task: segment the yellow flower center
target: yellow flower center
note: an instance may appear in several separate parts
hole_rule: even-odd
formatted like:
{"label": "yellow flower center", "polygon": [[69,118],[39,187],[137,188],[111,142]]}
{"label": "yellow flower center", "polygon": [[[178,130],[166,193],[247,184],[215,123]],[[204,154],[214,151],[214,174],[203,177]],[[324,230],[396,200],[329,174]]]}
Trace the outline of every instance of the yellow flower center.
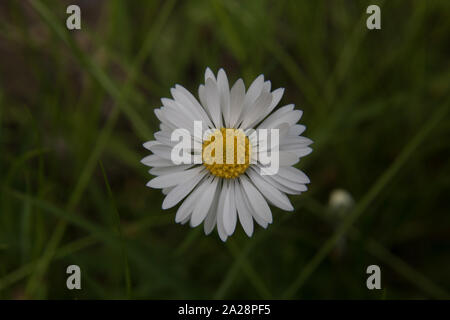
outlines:
{"label": "yellow flower center", "polygon": [[221,178],[232,179],[240,176],[246,171],[250,163],[250,144],[249,140],[242,130],[235,129],[221,128],[210,135],[208,139],[205,140],[202,147],[202,155],[203,165],[214,175]]}

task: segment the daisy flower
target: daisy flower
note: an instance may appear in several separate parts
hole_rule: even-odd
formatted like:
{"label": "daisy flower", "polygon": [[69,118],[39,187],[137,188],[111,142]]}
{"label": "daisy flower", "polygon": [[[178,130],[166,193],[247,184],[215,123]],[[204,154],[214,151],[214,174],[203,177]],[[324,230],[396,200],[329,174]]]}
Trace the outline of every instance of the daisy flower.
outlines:
{"label": "daisy flower", "polygon": [[[280,101],[284,92],[282,88],[271,91],[271,81],[265,81],[263,75],[258,76],[246,91],[243,79],[237,80],[231,88],[225,71],[221,68],[216,77],[208,67],[205,73],[205,83],[200,85],[198,91],[199,101],[186,89],[178,84],[171,89],[172,99],[165,98],[161,99],[163,106],[154,111],[160,122],[160,130],[154,134],[155,140],[144,143],[144,147],[153,153],[143,159],[142,163],[150,167],[149,173],[157,177],[148,182],[147,187],[162,189],[165,198],[162,204],[162,209],[169,209],[181,202],[175,217],[175,222],[184,224],[188,222],[193,228],[203,223],[205,234],[210,234],[216,226],[221,241],[225,240],[234,233],[238,220],[248,236],[252,236],[254,229],[254,221],[265,229],[272,221],[272,214],[269,204],[286,211],[293,211],[294,209],[287,195],[298,195],[307,190],[306,184],[311,180],[301,171],[293,167],[302,157],[308,155],[312,150],[309,146],[313,141],[300,135],[306,130],[304,125],[297,124],[302,115],[302,111],[294,109],[294,105],[290,104],[274,110]],[[174,149],[178,142],[173,140],[173,134],[178,128],[190,133],[189,145],[182,150],[186,154],[198,157],[196,161],[182,163],[173,160]],[[268,164],[262,160],[269,153],[276,156],[276,171],[267,174]],[[277,134],[269,136],[258,134],[266,129]],[[214,141],[216,148],[211,148]]]}

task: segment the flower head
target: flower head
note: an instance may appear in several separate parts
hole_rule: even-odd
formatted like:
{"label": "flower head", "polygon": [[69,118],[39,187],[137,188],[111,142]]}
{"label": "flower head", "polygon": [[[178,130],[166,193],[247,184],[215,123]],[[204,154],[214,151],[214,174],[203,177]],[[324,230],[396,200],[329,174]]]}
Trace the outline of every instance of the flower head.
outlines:
{"label": "flower head", "polygon": [[162,108],[155,109],[155,114],[161,122],[159,131],[155,133],[155,140],[144,143],[144,147],[153,153],[141,161],[152,168],[149,172],[156,177],[149,181],[147,186],[161,189],[166,196],[162,205],[162,209],[168,209],[182,202],[177,211],[175,221],[183,224],[189,222],[193,228],[204,222],[204,232],[209,235],[216,226],[220,238],[224,241],[234,233],[238,219],[248,237],[253,234],[254,221],[265,229],[272,221],[272,214],[268,203],[287,211],[294,209],[286,194],[297,195],[307,190],[308,178],[303,172],[293,167],[300,159],[313,151],[308,146],[313,142],[309,139],[301,136],[306,127],[298,124],[303,112],[295,109],[291,103],[274,111],[285,90],[281,88],[271,91],[271,81],[265,81],[263,75],[258,76],[246,91],[242,79],[237,80],[230,90],[226,72],[221,68],[216,77],[209,68],[205,71],[205,84],[200,85],[198,91],[199,101],[184,87],[177,85],[171,89],[172,99],[162,98]]}

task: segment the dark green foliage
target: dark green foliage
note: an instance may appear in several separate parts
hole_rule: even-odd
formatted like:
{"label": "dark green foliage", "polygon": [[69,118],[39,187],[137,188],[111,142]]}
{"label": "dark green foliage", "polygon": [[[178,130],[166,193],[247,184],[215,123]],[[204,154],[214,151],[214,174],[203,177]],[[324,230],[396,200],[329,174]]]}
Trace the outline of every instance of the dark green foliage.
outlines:
{"label": "dark green foliage", "polygon": [[[450,161],[449,87],[450,83],[450,1],[317,1],[219,0],[109,1],[2,0],[0,10],[0,299],[207,298],[325,298],[360,299],[448,298],[450,289]],[[272,83],[272,88],[286,87],[282,104],[295,103],[304,113],[305,135],[313,139],[314,152],[297,165],[312,179],[309,192],[291,199],[297,211],[290,214],[273,209],[274,222],[266,231],[258,226],[252,239],[247,238],[241,228],[224,244],[216,234],[204,236],[202,226],[195,229],[173,223],[175,210],[161,211],[162,192],[144,187],[151,176],[139,161],[148,154],[141,144],[152,138],[159,125],[153,110],[177,83],[196,93],[207,65],[216,71],[223,66],[232,82],[242,76],[247,85],[262,72]],[[328,197],[334,189],[346,189],[355,199],[354,209],[337,216],[328,207]],[[67,4],[78,3],[82,11],[82,31],[68,31],[65,26]],[[77,263],[82,269],[82,291],[66,290],[66,266]],[[366,266],[377,263],[382,269],[382,291],[366,289]],[[366,6],[379,3],[382,14],[382,30],[369,31],[366,27]]]}

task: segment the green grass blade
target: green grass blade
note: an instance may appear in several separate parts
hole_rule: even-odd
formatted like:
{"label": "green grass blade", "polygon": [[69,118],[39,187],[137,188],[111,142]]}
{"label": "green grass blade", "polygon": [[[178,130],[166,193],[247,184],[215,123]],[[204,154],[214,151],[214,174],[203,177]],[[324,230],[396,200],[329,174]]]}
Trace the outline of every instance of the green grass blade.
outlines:
{"label": "green grass blade", "polygon": [[113,213],[119,238],[121,242],[122,255],[123,259],[124,275],[126,287],[126,295],[130,300],[132,296],[131,291],[131,279],[129,266],[126,248],[126,246],[124,242],[124,238],[121,226],[120,217],[119,213],[116,206],[111,188],[103,165],[100,160],[100,166],[104,179],[106,188],[107,188],[108,195]]}

